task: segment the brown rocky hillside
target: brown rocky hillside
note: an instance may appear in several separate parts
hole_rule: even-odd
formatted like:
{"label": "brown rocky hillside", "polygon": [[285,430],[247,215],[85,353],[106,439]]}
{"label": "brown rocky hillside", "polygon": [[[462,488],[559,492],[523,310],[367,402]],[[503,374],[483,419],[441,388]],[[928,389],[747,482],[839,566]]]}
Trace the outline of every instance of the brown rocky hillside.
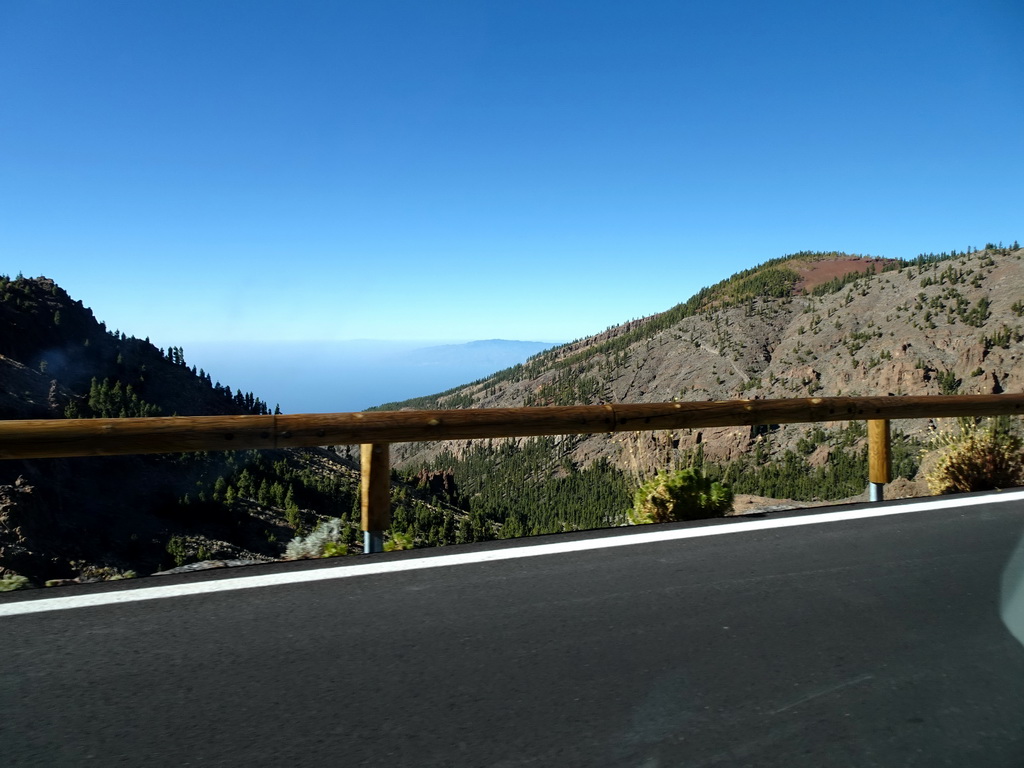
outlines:
{"label": "brown rocky hillside", "polygon": [[[542,353],[525,364],[432,398],[422,398],[396,407],[496,407],[613,402],[701,401],[726,399],[858,395],[1024,392],[1024,252],[1015,247],[923,258],[910,262],[852,257],[844,254],[801,254],[740,273],[669,311]],[[763,434],[747,427],[696,431],[593,436],[573,443],[573,459],[583,466],[601,456],[640,475],[670,463],[700,443],[707,458],[726,461],[751,451]],[[411,466],[440,448],[436,445],[403,446],[394,451],[400,462]],[[797,426],[774,431],[771,443],[775,450],[791,447],[808,429]],[[921,421],[895,425],[917,435],[933,425]]]}

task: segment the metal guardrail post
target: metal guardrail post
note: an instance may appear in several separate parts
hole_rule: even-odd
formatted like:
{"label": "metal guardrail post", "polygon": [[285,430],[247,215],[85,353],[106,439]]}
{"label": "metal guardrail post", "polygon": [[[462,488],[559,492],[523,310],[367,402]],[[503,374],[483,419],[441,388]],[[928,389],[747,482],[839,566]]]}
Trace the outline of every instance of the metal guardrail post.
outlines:
{"label": "metal guardrail post", "polygon": [[884,485],[891,481],[891,448],[890,425],[888,420],[868,420],[869,497],[870,502],[878,502],[884,499]]}
{"label": "metal guardrail post", "polygon": [[383,532],[390,524],[390,467],[389,444],[385,443],[361,444],[361,519],[364,536],[364,554],[383,552]]}

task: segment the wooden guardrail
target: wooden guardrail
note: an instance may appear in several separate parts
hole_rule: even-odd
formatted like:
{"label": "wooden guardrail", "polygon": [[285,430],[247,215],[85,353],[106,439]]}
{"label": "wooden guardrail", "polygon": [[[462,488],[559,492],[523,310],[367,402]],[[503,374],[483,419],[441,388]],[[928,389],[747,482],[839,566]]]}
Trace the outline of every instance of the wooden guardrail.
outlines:
{"label": "wooden guardrail", "polygon": [[377,551],[377,539],[388,523],[389,443],[757,425],[863,420],[869,423],[869,476],[873,498],[881,498],[881,485],[889,481],[889,420],[902,419],[1024,414],[1024,393],[1003,395],[847,397],[514,408],[248,416],[200,416],[100,419],[0,420],[0,459],[19,459],[224,450],[264,449],[345,444],[363,444],[363,525],[370,551]]}

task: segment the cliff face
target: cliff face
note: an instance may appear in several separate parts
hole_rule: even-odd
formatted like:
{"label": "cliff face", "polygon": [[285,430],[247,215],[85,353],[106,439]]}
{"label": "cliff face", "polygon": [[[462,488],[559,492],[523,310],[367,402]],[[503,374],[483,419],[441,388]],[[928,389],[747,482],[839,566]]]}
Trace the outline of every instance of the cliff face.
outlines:
{"label": "cliff face", "polygon": [[[540,354],[526,364],[436,398],[437,407],[486,407],[613,402],[707,401],[740,398],[779,398],[851,395],[911,395],[1024,391],[1024,250],[996,249],[909,263],[856,259],[840,254],[808,255],[739,274],[672,310]],[[727,461],[752,450],[758,432],[745,428],[589,437],[577,442],[573,458],[584,465],[603,455],[619,466],[642,474],[699,445],[709,458]],[[415,464],[436,448],[410,445],[395,450],[400,463]],[[797,427],[781,430],[773,439],[777,447],[789,447],[807,430]],[[921,432],[929,425],[923,421],[896,425],[908,432]]]}

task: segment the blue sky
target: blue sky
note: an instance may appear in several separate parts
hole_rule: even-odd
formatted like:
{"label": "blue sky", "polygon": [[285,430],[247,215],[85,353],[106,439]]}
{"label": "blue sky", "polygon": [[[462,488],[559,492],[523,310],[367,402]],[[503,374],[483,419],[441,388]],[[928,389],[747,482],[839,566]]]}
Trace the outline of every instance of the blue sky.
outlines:
{"label": "blue sky", "polygon": [[508,338],[553,341],[583,337],[622,321],[664,310],[706,285],[768,258],[809,248],[901,257],[1023,237],[1024,113],[1024,6],[1016,0],[945,2],[486,2],[272,2],[215,0],[5,0],[0,6],[0,273],[51,276],[114,328],[166,345],[231,341]]}

